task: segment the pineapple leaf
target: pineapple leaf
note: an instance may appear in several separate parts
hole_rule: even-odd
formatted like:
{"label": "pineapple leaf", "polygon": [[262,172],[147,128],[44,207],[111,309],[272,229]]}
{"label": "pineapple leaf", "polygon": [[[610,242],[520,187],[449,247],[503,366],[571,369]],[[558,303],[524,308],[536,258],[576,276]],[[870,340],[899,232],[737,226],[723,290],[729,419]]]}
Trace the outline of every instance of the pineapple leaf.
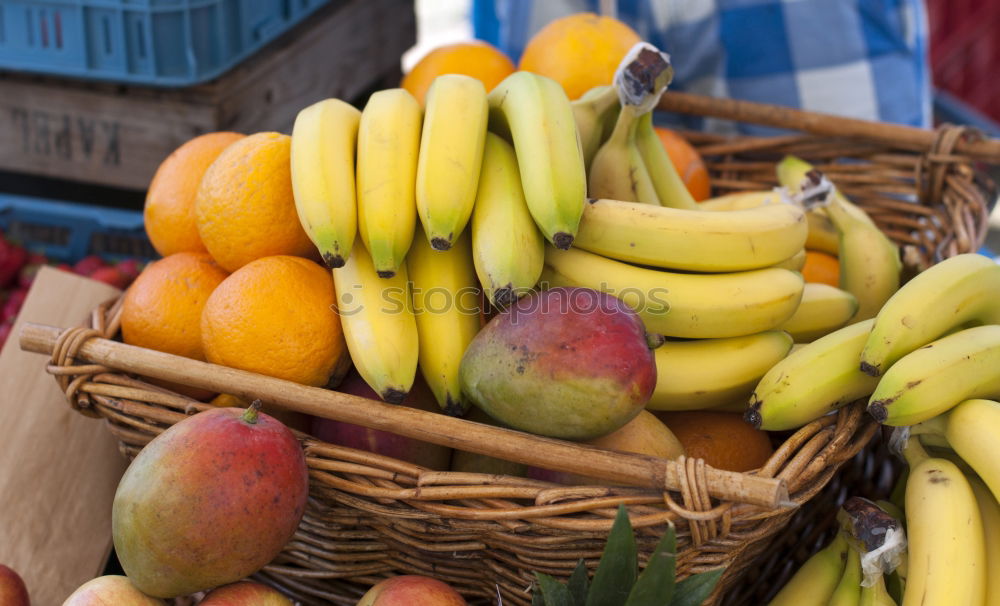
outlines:
{"label": "pineapple leaf", "polygon": [[539,585],[536,583],[532,593],[532,597],[531,606],[546,606],[544,598]]}
{"label": "pineapple leaf", "polygon": [[574,606],[571,594],[567,586],[559,582],[554,578],[548,575],[536,572],[535,575],[543,597],[542,604],[545,606]]}
{"label": "pineapple leaf", "polygon": [[703,603],[715,587],[725,568],[720,568],[690,576],[677,584],[672,600],[669,602],[669,606],[698,606]]}
{"label": "pineapple leaf", "polygon": [[585,606],[589,585],[588,574],[584,560],[580,559],[568,582],[568,587],[573,600],[574,606]]}
{"label": "pineapple leaf", "polygon": [[670,603],[675,588],[676,542],[675,528],[672,523],[657,545],[645,568],[630,592],[625,606],[659,606]]}
{"label": "pineapple leaf", "polygon": [[637,548],[631,524],[624,506],[620,505],[588,594],[585,606],[606,606],[625,603],[636,580],[638,566],[637,559]]}

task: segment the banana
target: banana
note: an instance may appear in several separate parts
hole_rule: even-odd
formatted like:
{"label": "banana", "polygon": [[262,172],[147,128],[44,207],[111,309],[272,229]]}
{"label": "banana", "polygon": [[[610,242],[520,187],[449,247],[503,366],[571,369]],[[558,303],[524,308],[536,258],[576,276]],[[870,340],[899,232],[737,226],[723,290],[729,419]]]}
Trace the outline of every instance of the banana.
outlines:
{"label": "banana", "polygon": [[698,203],[700,209],[720,212],[725,211],[744,210],[771,204],[780,204],[785,202],[780,191],[772,190],[737,192],[704,200]]}
{"label": "banana", "polygon": [[910,473],[906,488],[905,506],[908,541],[908,571],[902,606],[929,606],[957,604],[984,605],[986,582],[986,552],[981,514],[971,486],[959,468],[948,460],[927,456],[915,438],[910,438],[904,452],[910,467]]}
{"label": "banana", "polygon": [[396,404],[402,402],[412,386],[416,371],[419,353],[417,325],[413,314],[406,268],[403,264],[392,278],[379,277],[370,256],[360,241],[356,240],[351,254],[344,266],[333,270],[338,309],[348,350],[355,366],[362,377],[383,400]]}
{"label": "banana", "polygon": [[845,568],[840,580],[826,604],[830,606],[858,606],[860,602],[862,574],[860,558],[861,554],[858,550],[852,547],[847,550],[847,558]]}
{"label": "banana", "polygon": [[783,268],[792,271],[801,272],[805,265],[807,258],[805,249],[800,249],[796,254],[784,260],[774,264],[771,266],[774,267]]}
{"label": "banana", "polygon": [[871,394],[876,387],[878,380],[859,371],[857,359],[874,322],[869,320],[844,327],[812,342],[795,351],[772,367],[763,377],[750,397],[750,404],[744,418],[756,427],[770,431],[798,428],[857,399]]}
{"label": "banana", "polygon": [[933,418],[912,428],[912,435],[931,435],[944,437],[949,445],[976,473],[986,484],[994,495],[1000,495],[1000,459],[994,451],[1000,431],[1000,402],[981,399],[970,399],[960,403],[945,415]]}
{"label": "banana", "polygon": [[293,128],[291,146],[291,176],[296,209],[302,227],[319,251],[326,265],[331,268],[342,267],[351,251],[357,230],[357,198],[355,188],[355,157],[358,129],[361,112],[346,102],[336,99],[327,99],[304,108],[298,113]]}
{"label": "banana", "polygon": [[[788,189],[792,195],[800,194],[807,174],[815,169],[811,164],[797,157],[789,155],[784,157],[776,166],[776,175],[780,185]],[[839,190],[834,188],[833,195],[849,213],[859,220],[874,226],[875,224],[867,213],[849,201]],[[822,211],[819,216],[823,215]]]}
{"label": "banana", "polygon": [[561,85],[549,78],[520,70],[508,76],[489,93],[489,129],[513,141],[526,202],[533,218],[547,240],[559,249],[569,249],[576,235],[583,209],[587,187],[586,170],[571,105]]}
{"label": "banana", "polygon": [[870,337],[861,354],[861,367],[867,373],[878,376],[903,356],[960,327],[975,324],[1000,324],[1000,266],[990,258],[977,254],[962,254],[945,260],[916,275],[887,301],[878,314]]}
{"label": "banana", "polygon": [[802,300],[794,315],[782,325],[781,329],[790,333],[796,342],[807,343],[830,333],[844,326],[857,311],[858,302],[852,294],[829,285],[820,283],[805,283]]}
{"label": "banana", "polygon": [[654,350],[657,373],[656,387],[646,407],[650,410],[690,410],[715,408],[736,402],[742,411],[746,399],[762,376],[776,363],[786,356],[792,345],[792,338],[783,331],[768,331],[752,335],[739,337],[685,341],[669,341]]}
{"label": "banana", "polygon": [[418,215],[432,246],[437,250],[447,250],[463,231],[472,213],[480,175],[489,110],[484,86],[478,79],[458,74],[444,74],[434,79],[427,93],[417,168],[415,196]]}
{"label": "banana", "polygon": [[514,149],[501,138],[491,133],[487,133],[479,185],[471,222],[472,242],[472,254],[477,275],[489,302],[498,308],[506,307],[533,288],[540,278],[544,262],[544,240],[532,219],[524,198]]}
{"label": "banana", "polygon": [[881,378],[868,404],[868,412],[881,423],[892,426],[912,425],[926,421],[950,409],[965,399],[1000,397],[1000,326],[988,325],[966,329],[946,336],[908,354],[895,363]]}
{"label": "banana", "polygon": [[619,99],[616,88],[612,85],[605,85],[592,88],[586,92],[578,99],[571,102],[574,116],[581,143],[585,164],[588,170],[597,151],[605,140],[605,132],[607,123],[614,123],[614,119],[617,115],[620,105]]}
{"label": "banana", "polygon": [[805,212],[808,226],[808,234],[806,244],[807,249],[823,252],[835,256],[839,256],[839,236],[836,228],[831,221],[828,215],[822,207],[812,207]]}
{"label": "banana", "polygon": [[637,267],[609,259],[575,248],[563,252],[547,245],[542,280],[552,286],[579,286],[607,292],[621,299],[641,316],[647,331],[670,337],[697,338],[715,338],[741,336],[771,330],[791,317],[800,302],[803,285],[801,274],[782,269],[769,268],[743,272],[716,274],[682,274]]}
{"label": "banana", "polygon": [[827,603],[835,590],[844,572],[846,564],[848,545],[842,534],[838,533],[831,543],[809,558],[770,602],[768,606],[790,606],[823,605]]}
{"label": "banana", "polygon": [[1000,504],[989,489],[977,478],[973,476],[968,478],[979,507],[983,525],[987,568],[986,595],[985,604],[989,605],[1000,604]]}
{"label": "banana", "polygon": [[687,210],[609,199],[591,199],[586,204],[575,244],[578,248],[619,260],[651,266],[700,272],[730,272],[764,268],[788,259],[803,248],[807,230],[802,209],[790,204],[778,204],[731,212],[707,212]]}
{"label": "banana", "polygon": [[358,133],[357,166],[358,217],[360,234],[379,276],[386,278],[392,277],[401,265],[412,242],[416,218],[415,185],[420,142],[422,113],[419,102],[405,89],[387,89],[372,94],[362,112]]}
{"label": "banana", "polygon": [[472,403],[462,394],[458,373],[459,364],[468,345],[479,330],[480,292],[473,263],[469,235],[461,235],[448,251],[436,251],[422,235],[418,226],[415,241],[407,257],[406,266],[412,285],[412,300],[418,334],[419,352],[419,369],[442,409],[449,415],[463,416]]}
{"label": "banana", "polygon": [[862,586],[860,589],[859,600],[857,603],[861,606],[898,606],[889,593],[886,586],[884,575],[879,575],[875,584],[869,587]]}
{"label": "banana", "polygon": [[635,142],[645,167],[652,181],[659,202],[662,206],[690,210],[700,210],[700,206],[690,193],[677,171],[653,125],[653,112],[651,111],[639,116],[635,134]]}
{"label": "banana", "polygon": [[613,132],[597,151],[589,167],[588,194],[591,198],[604,198],[660,206],[661,202],[652,178],[642,156],[637,143],[636,132],[641,119],[635,106],[627,105],[620,110]]}

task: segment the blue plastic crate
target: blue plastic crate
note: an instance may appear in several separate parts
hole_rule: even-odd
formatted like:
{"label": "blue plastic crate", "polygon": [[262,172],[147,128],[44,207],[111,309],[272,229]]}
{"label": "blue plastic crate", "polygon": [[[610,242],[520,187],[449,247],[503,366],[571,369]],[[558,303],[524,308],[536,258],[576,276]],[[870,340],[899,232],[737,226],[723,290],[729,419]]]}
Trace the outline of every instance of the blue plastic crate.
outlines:
{"label": "blue plastic crate", "polygon": [[130,258],[149,260],[159,257],[145,234],[142,211],[115,209],[29,197],[0,194],[0,226],[5,238],[17,241],[30,251],[39,252],[56,261],[72,263],[88,255],[96,254],[106,259],[115,261]]}
{"label": "blue plastic crate", "polygon": [[186,86],[212,79],[232,67],[330,0],[0,0],[0,68],[4,69],[159,86]]}

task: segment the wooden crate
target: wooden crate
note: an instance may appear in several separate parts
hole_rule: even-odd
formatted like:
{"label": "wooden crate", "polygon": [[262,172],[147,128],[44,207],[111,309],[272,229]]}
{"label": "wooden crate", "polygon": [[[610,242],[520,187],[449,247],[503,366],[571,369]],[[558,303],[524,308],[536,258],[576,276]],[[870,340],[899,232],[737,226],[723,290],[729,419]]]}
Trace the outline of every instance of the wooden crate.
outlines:
{"label": "wooden crate", "polygon": [[177,146],[200,133],[218,130],[232,130],[246,133],[273,130],[289,133],[298,110],[327,96],[353,100],[376,87],[397,85],[400,75],[400,56],[416,41],[416,23],[412,0],[336,0],[233,70],[209,83],[179,90],[109,84],[0,72],[0,170],[10,171],[144,191],[159,163]]}

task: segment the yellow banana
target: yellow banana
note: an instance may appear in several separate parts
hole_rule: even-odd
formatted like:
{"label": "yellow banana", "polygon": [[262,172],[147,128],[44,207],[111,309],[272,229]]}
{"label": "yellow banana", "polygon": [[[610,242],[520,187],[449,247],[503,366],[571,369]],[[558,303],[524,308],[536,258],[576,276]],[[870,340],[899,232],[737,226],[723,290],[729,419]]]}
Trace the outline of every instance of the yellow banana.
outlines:
{"label": "yellow banana", "polygon": [[806,282],[804,289],[802,300],[794,315],[782,325],[781,329],[790,333],[796,342],[807,343],[830,333],[844,326],[856,312],[858,305],[856,298],[850,293],[826,284]]}
{"label": "yellow banana", "polygon": [[986,595],[985,604],[989,605],[1000,604],[1000,504],[989,489],[976,477],[969,477],[970,484],[978,504],[983,524],[987,566]]}
{"label": "yellow banana", "polygon": [[807,210],[806,215],[808,226],[808,234],[806,244],[807,249],[823,252],[835,256],[839,256],[839,238],[837,230],[831,221],[828,215],[822,207],[814,207]]}
{"label": "yellow banana", "polygon": [[857,399],[871,394],[876,389],[877,379],[860,372],[857,361],[874,321],[869,320],[842,328],[801,347],[773,366],[760,381],[750,398],[750,405],[745,416],[746,420],[755,426],[767,430],[784,430],[798,428]]}
{"label": "yellow banana", "polygon": [[864,371],[877,377],[903,356],[960,327],[975,324],[1000,324],[1000,266],[988,257],[976,254],[962,254],[943,261],[918,274],[889,299],[878,314],[872,333],[861,354],[861,366]]}
{"label": "yellow banana", "polygon": [[554,286],[580,286],[602,291],[620,298],[640,315],[647,331],[670,337],[697,338],[715,338],[741,336],[771,330],[791,317],[800,302],[803,285],[801,274],[782,269],[769,268],[743,272],[715,274],[691,274],[673,273],[629,265],[574,248],[563,252],[547,245],[542,281]]}
{"label": "yellow banana", "polygon": [[291,147],[291,175],[296,209],[303,228],[318,250],[327,266],[333,268],[343,266],[352,249],[357,230],[357,198],[355,188],[355,157],[358,129],[361,112],[351,105],[338,99],[326,99],[302,109],[297,116],[293,127]]}
{"label": "yellow banana", "polygon": [[[814,166],[800,158],[791,155],[785,157],[776,165],[776,175],[780,185],[788,189],[793,196],[802,192],[802,186],[805,181],[807,173],[814,170]],[[866,213],[847,199],[838,189],[834,189],[833,197],[838,200],[845,209],[857,219],[874,226],[875,224]],[[819,216],[824,215],[820,211]]]}
{"label": "yellow banana", "polygon": [[614,259],[652,266],[690,271],[727,272],[764,268],[786,260],[802,249],[807,234],[802,209],[790,204],[770,205],[746,210],[726,212],[702,212],[608,199],[592,199],[587,202],[575,243],[576,247]]}
{"label": "yellow banana", "polygon": [[459,365],[467,347],[480,328],[480,294],[473,262],[469,235],[461,235],[447,252],[434,250],[418,228],[414,243],[407,257],[407,269],[412,285],[412,300],[419,340],[419,369],[442,409],[449,415],[463,416],[472,403],[462,394],[458,373]]}
{"label": "yellow banana", "polygon": [[868,405],[868,412],[881,423],[892,426],[912,425],[926,421],[949,410],[966,399],[1000,397],[1000,326],[988,325],[966,329],[941,338],[902,357],[881,377]]}
{"label": "yellow banana", "polygon": [[846,564],[848,545],[842,534],[838,533],[831,543],[810,557],[771,601],[768,606],[788,606],[823,605],[827,603],[835,590],[844,572]]}
{"label": "yellow banana", "polygon": [[635,106],[626,105],[620,111],[613,131],[608,139],[600,146],[589,167],[588,194],[591,198],[604,198],[659,206],[661,202],[654,184],[637,144],[636,131],[642,119]]}
{"label": "yellow banana", "polygon": [[859,600],[857,603],[861,606],[897,606],[896,602],[890,595],[887,589],[884,576],[879,575],[874,585],[867,587],[862,586],[860,589]]}
{"label": "yellow banana", "polygon": [[537,284],[544,264],[544,240],[532,219],[524,198],[514,149],[498,136],[488,132],[486,142],[479,186],[472,218],[472,247],[475,269],[487,299],[496,307],[507,307]]}
{"label": "yellow banana", "polygon": [[852,547],[847,550],[847,558],[845,568],[840,580],[826,604],[828,606],[858,606],[860,601],[862,574],[859,551]]}
{"label": "yellow banana", "polygon": [[918,435],[930,434],[946,438],[948,444],[979,476],[995,495],[1000,495],[1000,459],[994,451],[1000,431],[1000,403],[991,400],[971,399],[960,403],[945,415],[939,416],[913,427],[913,434]]}
{"label": "yellow banana", "polygon": [[719,211],[725,211],[744,210],[766,205],[786,203],[781,193],[775,190],[764,190],[760,191],[736,192],[704,200],[698,203],[700,210]]}
{"label": "yellow banana", "polygon": [[908,539],[908,571],[902,606],[973,605],[984,604],[986,581],[986,552],[981,514],[971,486],[959,468],[947,459],[928,457],[915,438],[910,438],[904,453],[910,466],[910,472],[906,487],[905,507]]}
{"label": "yellow banana", "polygon": [[699,204],[692,196],[677,171],[653,125],[653,112],[650,111],[639,117],[636,127],[635,142],[655,190],[660,205],[679,209],[694,210],[702,210]]}
{"label": "yellow banana", "polygon": [[484,86],[478,79],[459,74],[444,74],[435,79],[428,90],[417,167],[415,196],[418,214],[427,237],[436,250],[447,250],[463,231],[473,210],[480,173],[489,110]]}
{"label": "yellow banana", "polygon": [[415,186],[421,131],[422,115],[420,105],[410,93],[403,89],[387,89],[371,95],[362,113],[359,127],[357,157],[357,183],[359,230],[378,275],[384,278],[392,277],[402,264],[412,241],[416,217]]}
{"label": "yellow banana", "polygon": [[392,278],[379,277],[369,254],[360,241],[356,240],[353,251],[344,266],[333,270],[338,309],[349,353],[360,375],[383,400],[392,403],[401,403],[413,385],[419,353],[417,326],[412,309],[406,266],[402,265]]}
{"label": "yellow banana", "polygon": [[685,341],[669,341],[654,350],[657,372],[656,388],[646,407],[650,410],[691,410],[723,407],[736,402],[741,412],[744,408],[746,400],[761,377],[776,363],[786,356],[792,345],[792,338],[783,331],[767,331],[753,335],[739,337]]}
{"label": "yellow banana", "polygon": [[587,179],[583,156],[578,138],[572,107],[561,85],[549,78],[520,70],[508,76],[489,93],[489,129],[512,140],[515,149],[526,202],[533,218],[547,240],[559,249],[569,249],[576,235],[586,196]]}
{"label": "yellow banana", "polygon": [[585,164],[589,169],[593,158],[605,139],[606,124],[615,122],[613,118],[617,116],[620,104],[616,88],[612,85],[603,85],[591,89],[586,92],[578,99],[571,102],[574,116],[581,143]]}
{"label": "yellow banana", "polygon": [[800,249],[796,254],[784,260],[774,264],[771,266],[787,269],[791,271],[801,272],[805,265],[807,257],[806,256],[806,249]]}

